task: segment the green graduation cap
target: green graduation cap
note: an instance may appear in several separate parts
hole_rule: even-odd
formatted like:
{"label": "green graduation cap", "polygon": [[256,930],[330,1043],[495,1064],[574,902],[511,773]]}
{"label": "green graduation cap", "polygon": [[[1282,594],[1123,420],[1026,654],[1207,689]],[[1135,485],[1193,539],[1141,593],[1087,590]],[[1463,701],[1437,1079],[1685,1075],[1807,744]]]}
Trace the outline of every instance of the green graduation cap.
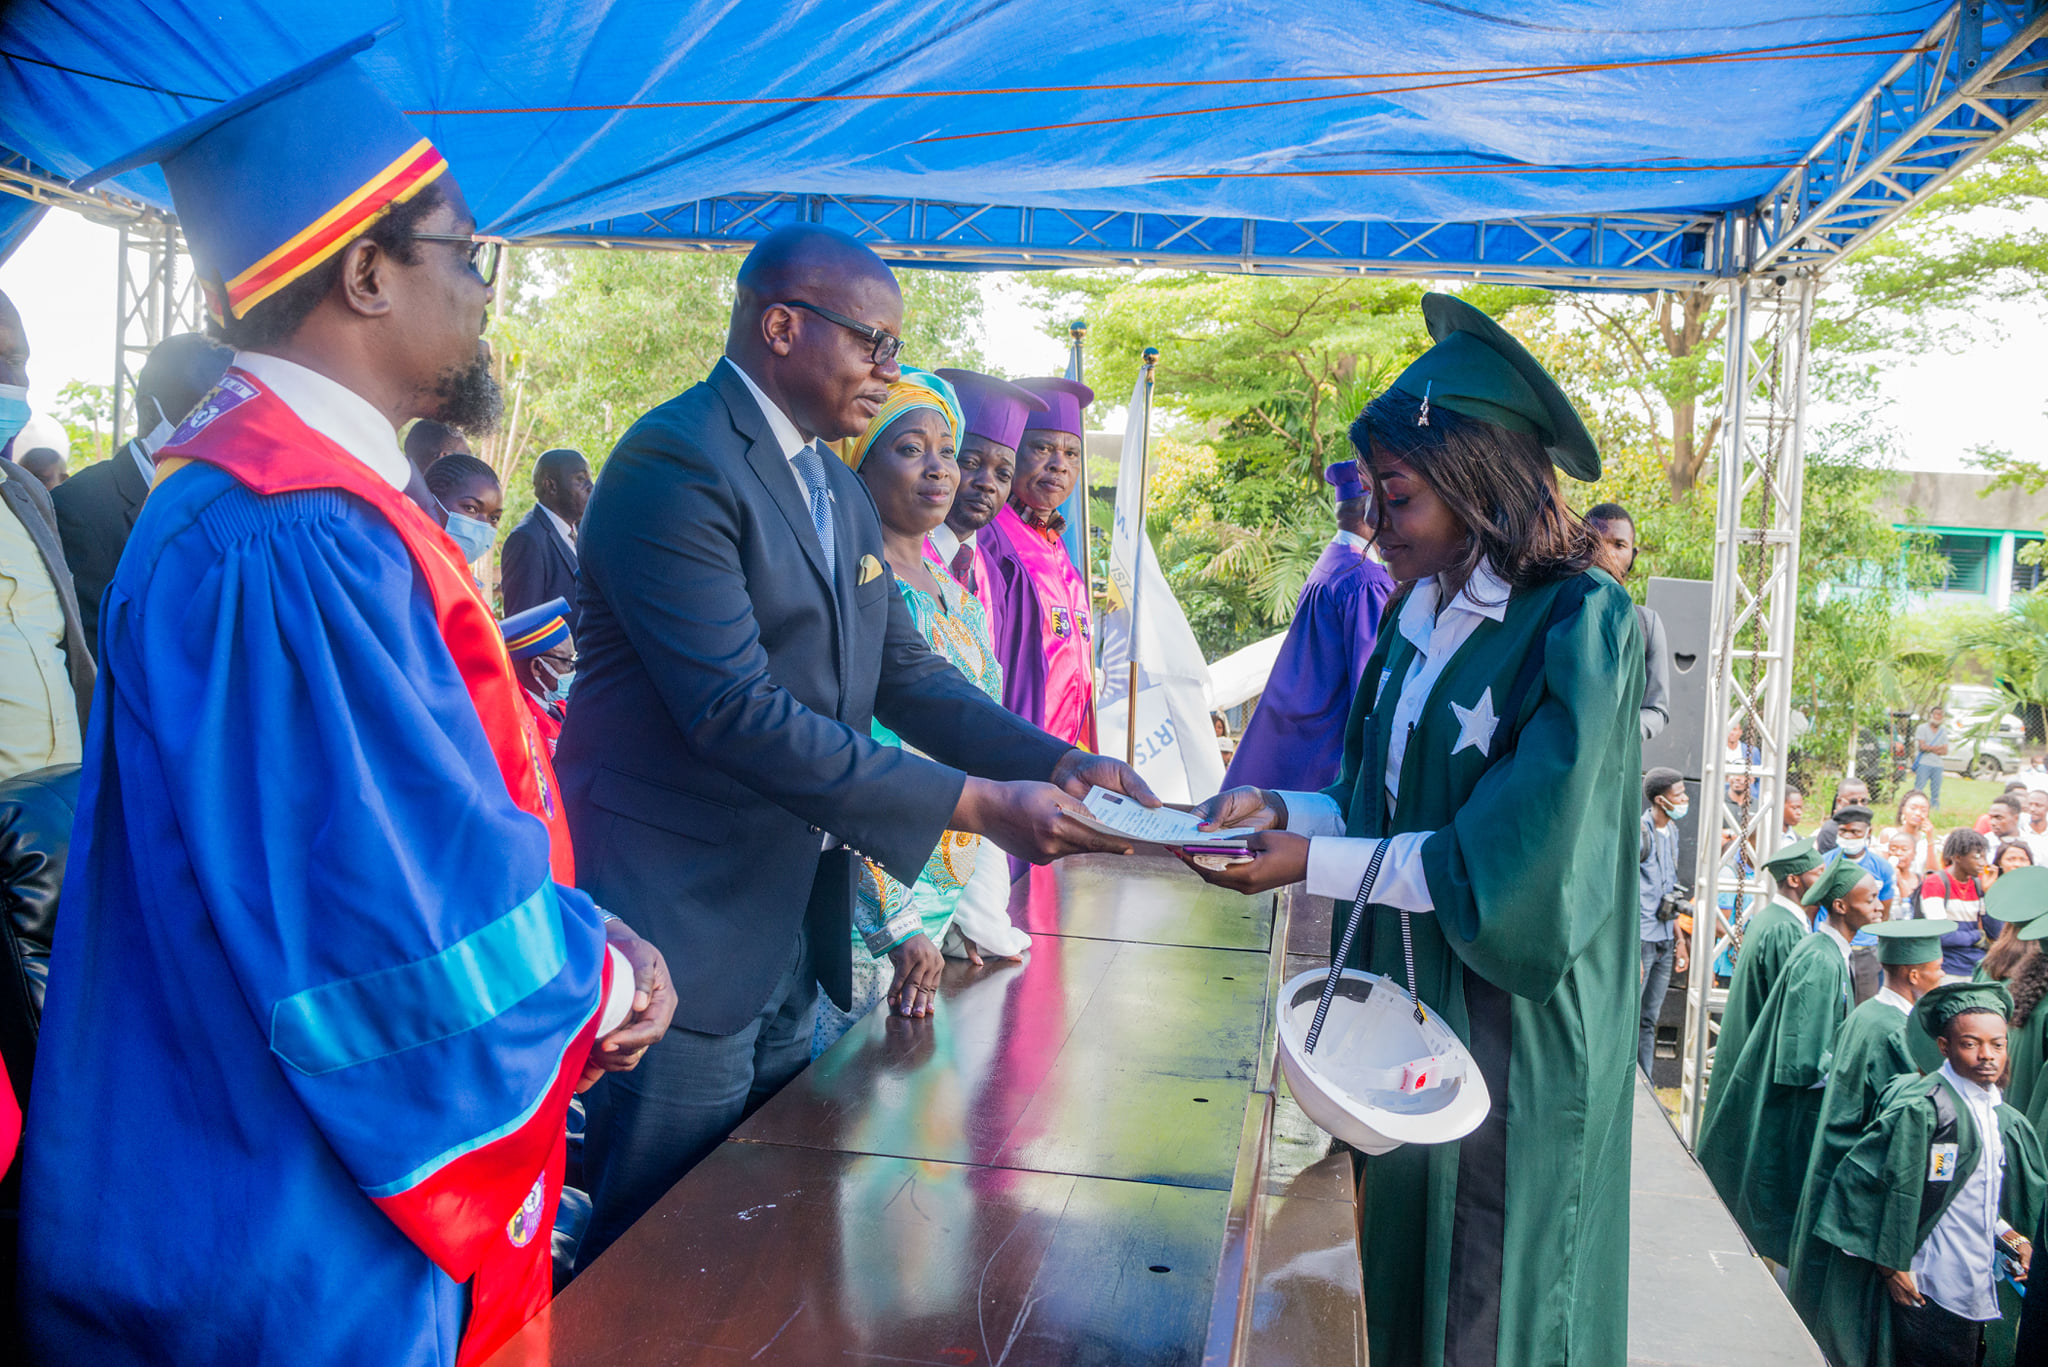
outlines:
{"label": "green graduation cap", "polygon": [[1813,837],[1802,837],[1787,845],[1761,864],[1763,868],[1775,881],[1781,881],[1810,871],[1820,866],[1823,860]]}
{"label": "green graduation cap", "polygon": [[1888,966],[1917,966],[1941,961],[1942,956],[1941,937],[1960,928],[1960,923],[1954,920],[1930,918],[1880,922],[1864,928],[1879,938],[1878,955],[1881,964]]}
{"label": "green graduation cap", "polygon": [[[2005,923],[2036,923],[2048,912],[2048,868],[2028,865],[2002,873],[1983,896],[1984,914]],[[2048,928],[2044,928],[2043,934],[2048,936]]]}
{"label": "green graduation cap", "polygon": [[2048,937],[2048,916],[2037,916],[2018,926],[2016,933],[2018,939],[2026,941],[2037,941]]}
{"label": "green graduation cap", "polygon": [[1434,345],[1402,372],[1391,387],[1419,400],[1418,425],[1427,425],[1429,410],[1439,407],[1513,431],[1536,436],[1557,466],[1579,480],[1592,481],[1600,478],[1601,460],[1593,440],[1569,399],[1529,351],[1494,320],[1464,300],[1442,293],[1427,293],[1420,303]]}
{"label": "green graduation cap", "polygon": [[1938,1038],[1949,1022],[1958,1016],[1971,1011],[1993,1011],[2009,1020],[2013,1010],[2012,996],[2004,984],[1996,982],[1960,982],[1938,986],[1924,994],[1915,1005],[1913,1018],[1927,1034]]}
{"label": "green graduation cap", "polygon": [[1809,907],[1830,905],[1833,901],[1846,897],[1864,879],[1875,879],[1873,875],[1857,861],[1839,857],[1802,897],[1802,904]]}

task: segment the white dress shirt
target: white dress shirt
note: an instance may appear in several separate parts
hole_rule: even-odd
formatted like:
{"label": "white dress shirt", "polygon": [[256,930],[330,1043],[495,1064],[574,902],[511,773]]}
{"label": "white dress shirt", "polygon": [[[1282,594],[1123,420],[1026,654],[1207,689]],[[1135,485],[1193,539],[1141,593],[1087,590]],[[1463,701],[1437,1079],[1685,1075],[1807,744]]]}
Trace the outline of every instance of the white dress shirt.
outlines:
{"label": "white dress shirt", "polygon": [[306,367],[266,353],[239,351],[232,364],[255,377],[290,408],[308,427],[333,441],[396,490],[405,490],[413,469],[398,442],[395,426],[375,406],[345,385]]}
{"label": "white dress shirt", "polygon": [[[1442,673],[1482,621],[1504,619],[1511,588],[1483,559],[1461,591],[1437,614],[1442,584],[1437,578],[1417,584],[1402,606],[1397,628],[1417,649],[1400,687],[1390,731],[1384,779],[1390,815],[1397,810],[1401,769],[1411,732]],[[1306,883],[1307,892],[1347,903],[1354,900],[1380,839],[1346,837],[1340,804],[1325,794],[1282,792],[1289,813],[1288,831],[1310,837]],[[1433,832],[1408,832],[1386,839],[1387,851],[1370,897],[1374,903],[1423,913],[1435,909],[1421,861],[1421,847]],[[1384,675],[1375,684],[1375,707],[1388,680]]]}
{"label": "white dress shirt", "polygon": [[[749,391],[763,414],[775,439],[787,461],[791,461],[809,445],[793,422],[781,408],[768,398],[751,376],[728,356],[721,359],[741,380]],[[796,481],[799,492],[807,504],[810,496],[808,487],[792,465],[790,469],[791,477]]]}
{"label": "white dress shirt", "polygon": [[1807,933],[1811,933],[1815,928],[1813,922],[1813,909],[1787,899],[1783,894],[1774,892],[1771,898],[1772,902],[1792,913]]}
{"label": "white dress shirt", "polygon": [[1996,1288],[1996,1239],[2010,1228],[1999,1216],[2005,1157],[1995,1111],[2002,1098],[1996,1086],[1986,1088],[1966,1080],[1945,1062],[1940,1072],[1969,1111],[1980,1135],[1980,1159],[1913,1258],[1911,1272],[1920,1293],[1957,1316],[1980,1323],[2001,1318]]}
{"label": "white dress shirt", "polygon": [[1332,545],[1342,545],[1363,552],[1367,551],[1371,543],[1364,538],[1348,531],[1340,528],[1332,538]]}
{"label": "white dress shirt", "polygon": [[571,548],[575,550],[577,543],[576,528],[555,512],[544,504],[536,503],[536,506],[554,526]]}
{"label": "white dress shirt", "polygon": [[1914,1005],[1888,986],[1882,986],[1875,995],[1873,1000],[1892,1006],[1904,1014],[1910,1016]]}

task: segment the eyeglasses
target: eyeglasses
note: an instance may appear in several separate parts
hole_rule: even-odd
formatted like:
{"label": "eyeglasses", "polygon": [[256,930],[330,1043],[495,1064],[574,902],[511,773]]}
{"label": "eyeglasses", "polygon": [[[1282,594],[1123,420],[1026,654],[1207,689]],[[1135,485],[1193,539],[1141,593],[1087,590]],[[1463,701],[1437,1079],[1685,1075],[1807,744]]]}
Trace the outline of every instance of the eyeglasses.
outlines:
{"label": "eyeglasses", "polygon": [[872,344],[871,361],[877,365],[885,365],[895,360],[900,352],[902,344],[900,337],[862,323],[852,318],[801,300],[784,301],[783,307],[805,309],[851,331]]}
{"label": "eyeglasses", "polygon": [[469,234],[450,234],[417,232],[412,235],[415,240],[461,244],[467,247],[467,264],[486,286],[494,285],[504,245],[500,240],[482,238]]}

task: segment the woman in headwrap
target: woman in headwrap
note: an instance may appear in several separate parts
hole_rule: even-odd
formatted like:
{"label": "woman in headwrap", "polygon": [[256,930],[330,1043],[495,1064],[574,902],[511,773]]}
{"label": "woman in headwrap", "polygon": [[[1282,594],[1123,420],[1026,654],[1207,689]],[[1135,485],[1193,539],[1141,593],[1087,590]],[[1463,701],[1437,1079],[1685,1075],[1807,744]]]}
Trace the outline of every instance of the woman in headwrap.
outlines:
{"label": "woman in headwrap", "polygon": [[1309,892],[1338,900],[1337,939],[1356,900],[1366,908],[1348,962],[1410,990],[1464,1040],[1492,1098],[1489,1118],[1458,1142],[1406,1145],[1364,1160],[1362,1243],[1371,1362],[1409,1367],[1620,1367],[1627,1357],[1628,1183],[1639,963],[1637,814],[1644,645],[1629,595],[1597,565],[1595,537],[1563,504],[1553,463],[1583,481],[1599,478],[1600,459],[1580,417],[1539,363],[1495,322],[1459,299],[1430,293],[1421,307],[1435,344],[1364,409],[1350,436],[1373,487],[1381,552],[1406,593],[1381,634],[1349,716],[1340,781],[1321,793],[1235,788],[1196,808],[1210,824],[1258,826],[1253,859],[1202,876],[1246,892],[1305,881]]}
{"label": "woman in headwrap", "polygon": [[[940,376],[906,366],[874,419],[843,455],[873,496],[883,532],[885,558],[917,628],[933,648],[992,697],[1001,698],[1001,680],[984,605],[953,579],[927,550],[925,537],[946,518],[959,482],[956,453],[963,416],[951,385]],[[943,961],[941,950],[963,891],[975,869],[980,837],[950,830],[944,834],[915,884],[906,888],[871,862],[864,862],[855,921],[856,951],[850,1013],[821,1000],[812,1056],[819,1056],[885,997],[892,1011],[908,1016],[931,1015]],[[872,729],[877,740],[900,746],[900,739],[877,721]],[[967,941],[967,955],[978,959],[978,947]],[[884,963],[893,966],[893,978],[885,980]],[[991,946],[1007,955],[1010,944]]]}

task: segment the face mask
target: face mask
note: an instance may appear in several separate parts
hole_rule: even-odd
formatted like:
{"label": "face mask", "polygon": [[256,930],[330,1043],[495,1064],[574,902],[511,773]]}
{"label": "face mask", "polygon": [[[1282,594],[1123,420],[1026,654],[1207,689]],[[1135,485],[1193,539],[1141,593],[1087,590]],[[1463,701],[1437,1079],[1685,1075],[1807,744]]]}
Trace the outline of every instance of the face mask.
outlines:
{"label": "face mask", "polygon": [[139,443],[145,455],[152,456],[165,444],[176,429],[153,398],[151,402],[159,414],[157,425],[147,434],[139,439]]}
{"label": "face mask", "polygon": [[10,442],[26,426],[30,416],[26,386],[0,385],[0,448]]}
{"label": "face mask", "polygon": [[1689,812],[1689,801],[1666,808],[1668,817],[1675,821],[1684,819]]}
{"label": "face mask", "polygon": [[488,554],[494,543],[496,529],[486,522],[451,510],[447,514],[446,532],[462,551],[465,561],[474,564]]}
{"label": "face mask", "polygon": [[576,675],[576,671],[572,669],[556,676],[555,684],[543,697],[544,701],[551,703],[565,703]]}
{"label": "face mask", "polygon": [[1846,838],[1838,837],[1838,847],[1844,855],[1851,857],[1859,857],[1866,852],[1868,845],[1868,838]]}

